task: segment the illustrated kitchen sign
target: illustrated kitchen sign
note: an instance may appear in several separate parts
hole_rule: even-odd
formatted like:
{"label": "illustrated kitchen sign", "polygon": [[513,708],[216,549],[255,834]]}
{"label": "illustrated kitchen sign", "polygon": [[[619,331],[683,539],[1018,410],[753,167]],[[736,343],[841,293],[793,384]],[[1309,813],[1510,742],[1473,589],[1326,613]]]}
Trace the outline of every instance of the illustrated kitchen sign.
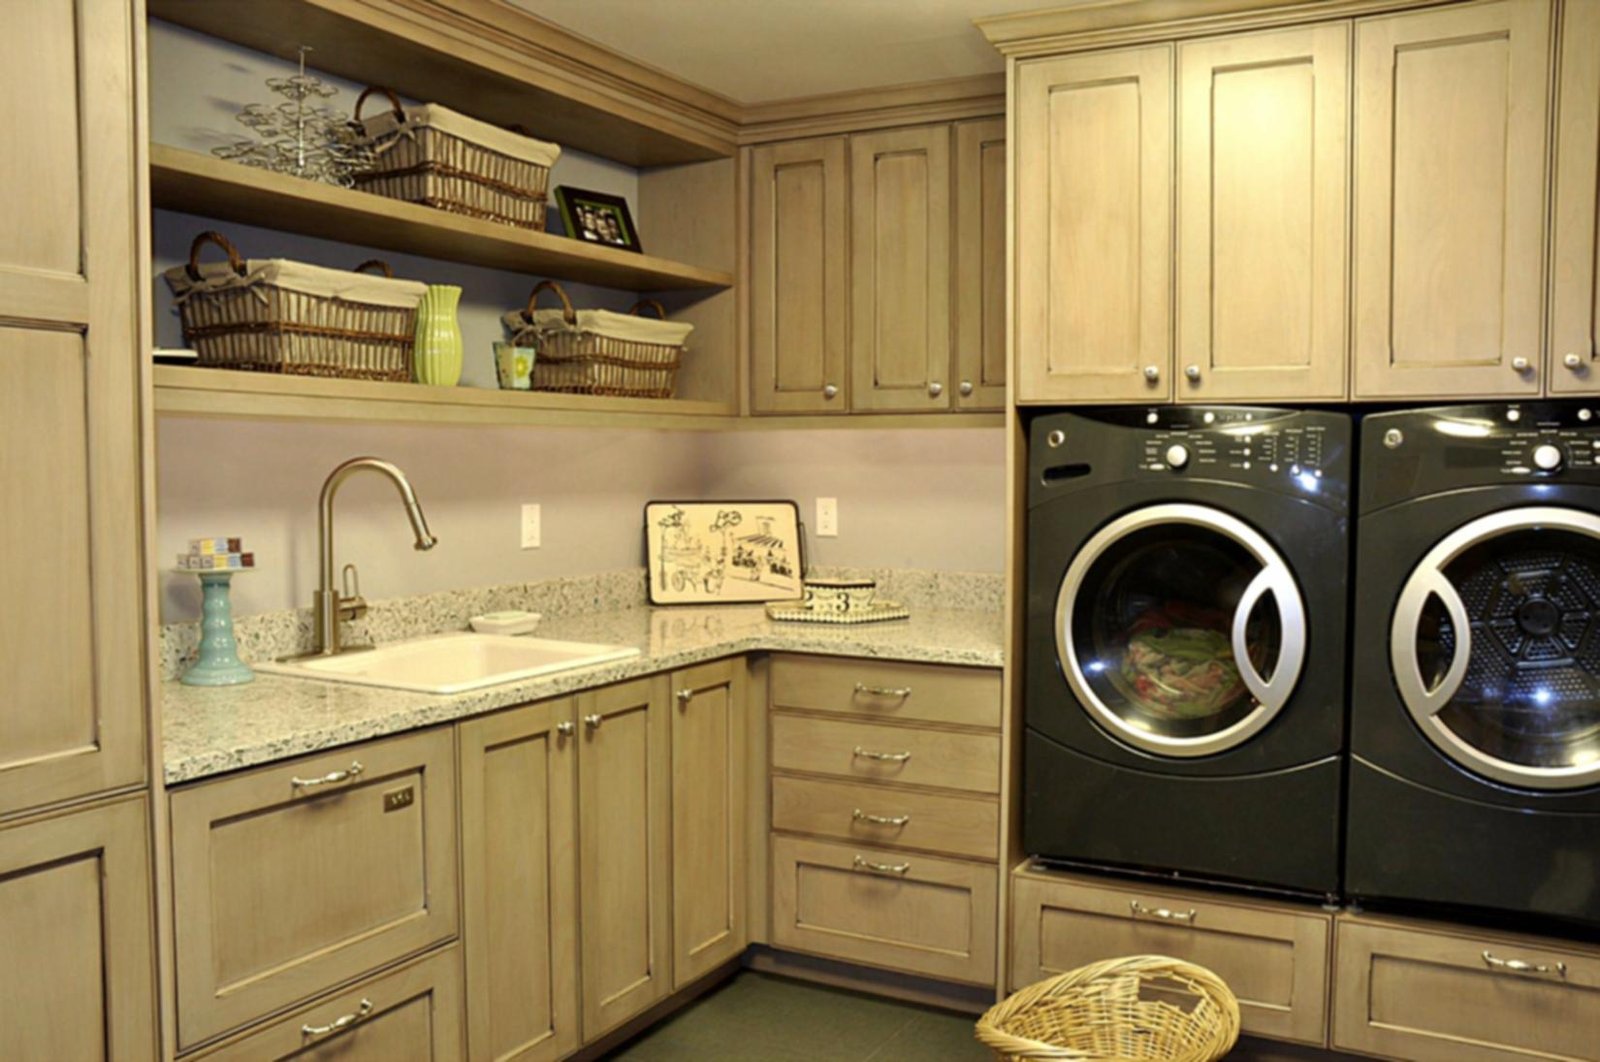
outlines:
{"label": "illustrated kitchen sign", "polygon": [[655,605],[760,602],[800,598],[804,564],[798,508],[794,501],[724,502],[653,501],[644,508],[650,602]]}

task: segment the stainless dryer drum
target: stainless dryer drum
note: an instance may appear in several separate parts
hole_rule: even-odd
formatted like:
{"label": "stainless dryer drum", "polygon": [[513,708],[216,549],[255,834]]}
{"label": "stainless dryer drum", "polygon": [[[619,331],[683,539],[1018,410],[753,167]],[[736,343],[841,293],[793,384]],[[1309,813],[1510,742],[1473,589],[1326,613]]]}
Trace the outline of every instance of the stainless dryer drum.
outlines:
{"label": "stainless dryer drum", "polygon": [[1422,558],[1400,591],[1389,636],[1395,683],[1410,714],[1425,736],[1454,763],[1497,782],[1532,789],[1574,789],[1600,784],[1600,517],[1568,507],[1534,506],[1506,510],[1471,520],[1445,537]]}
{"label": "stainless dryer drum", "polygon": [[1056,647],[1064,676],[1080,702],[1110,734],[1136,748],[1168,757],[1201,757],[1239,746],[1261,731],[1284,707],[1294,690],[1306,657],[1306,608],[1288,564],[1261,533],[1237,517],[1205,505],[1172,503],[1146,506],[1114,519],[1087,541],[1067,569],[1057,595],[1055,617]]}

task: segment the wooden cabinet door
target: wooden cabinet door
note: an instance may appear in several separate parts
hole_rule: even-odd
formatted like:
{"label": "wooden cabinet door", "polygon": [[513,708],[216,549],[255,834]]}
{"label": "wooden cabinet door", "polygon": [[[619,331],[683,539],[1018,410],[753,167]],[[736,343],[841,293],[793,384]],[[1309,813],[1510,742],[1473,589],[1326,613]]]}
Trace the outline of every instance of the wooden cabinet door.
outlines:
{"label": "wooden cabinet door", "polygon": [[1167,44],[1141,48],[1018,63],[1015,86],[1016,130],[1016,396],[1020,402],[1166,401],[1170,395],[1171,336],[1172,50]]}
{"label": "wooden cabinet door", "polygon": [[958,123],[955,127],[955,174],[956,224],[954,301],[956,360],[956,391],[954,402],[957,409],[1004,409],[1007,372],[1007,190],[1006,123],[1004,117]]}
{"label": "wooden cabinet door", "polygon": [[12,110],[0,134],[0,379],[0,614],[0,674],[7,677],[5,721],[0,727],[0,815],[144,781],[146,753],[143,658],[139,341],[135,310],[134,94],[132,6],[121,0],[34,0],[10,6],[0,44],[0,81]]}
{"label": "wooden cabinet door", "polygon": [[437,728],[317,754],[176,790],[170,795],[179,1043],[186,1049],[447,940],[458,932],[457,792],[454,735],[450,728]]}
{"label": "wooden cabinet door", "polygon": [[585,693],[578,697],[580,923],[584,1041],[591,1041],[671,992],[670,909],[670,762],[667,708],[667,676],[658,675]]}
{"label": "wooden cabinet door", "polygon": [[1564,9],[1557,105],[1551,294],[1549,391],[1554,394],[1600,393],[1600,238],[1597,234],[1597,214],[1600,210],[1600,3],[1568,3]]}
{"label": "wooden cabinet door", "polygon": [[745,663],[742,658],[722,661],[674,673],[671,725],[673,934],[673,988],[680,987],[740,954],[746,945],[746,809],[747,799],[745,739],[747,710]]}
{"label": "wooden cabinet door", "polygon": [[897,129],[853,136],[850,140],[851,174],[851,331],[850,335],[851,409],[867,411],[925,411],[951,408],[947,385],[951,364],[950,261],[951,209],[950,129],[949,125]]}
{"label": "wooden cabinet door", "polygon": [[0,1005],[0,1053],[10,1062],[52,1062],[82,1059],[138,1060],[155,1057],[158,1048],[154,1022],[153,952],[146,806],[143,797],[112,805],[0,829]]}
{"label": "wooden cabinet door", "polygon": [[565,698],[481,717],[459,727],[462,857],[463,938],[466,968],[468,1057],[477,1062],[517,1059],[521,1062],[542,1062],[567,1056],[580,1045],[576,824],[577,737],[574,699]]}
{"label": "wooden cabinet door", "polygon": [[758,146],[751,152],[751,245],[749,293],[752,409],[759,413],[846,412],[849,407],[846,376],[848,179],[846,141],[841,137]]}
{"label": "wooden cabinet door", "polygon": [[1357,21],[1355,51],[1354,357],[1356,398],[1538,394],[1541,386],[1541,324],[1547,95],[1551,10],[1550,0],[1502,0]]}
{"label": "wooden cabinet door", "polygon": [[1334,23],[1307,28],[1196,41],[1179,47],[1178,283],[1176,388],[1179,401],[1335,400],[1345,396],[1347,334],[1348,24]]}

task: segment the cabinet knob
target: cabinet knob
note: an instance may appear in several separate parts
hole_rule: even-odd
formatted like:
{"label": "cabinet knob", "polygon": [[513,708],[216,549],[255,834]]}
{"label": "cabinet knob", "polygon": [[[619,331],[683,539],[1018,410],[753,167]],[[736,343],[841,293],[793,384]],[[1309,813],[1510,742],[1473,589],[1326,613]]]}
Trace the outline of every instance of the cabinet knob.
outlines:
{"label": "cabinet knob", "polygon": [[686,707],[694,695],[694,690],[689,688],[684,688],[675,691],[675,696],[680,705]]}
{"label": "cabinet knob", "polygon": [[832,399],[836,397],[838,393],[838,388],[832,384],[826,384],[822,389],[822,394],[825,399]]}
{"label": "cabinet knob", "polygon": [[598,714],[591,714],[583,717],[583,722],[590,731],[597,731],[601,726],[603,722],[603,717]]}
{"label": "cabinet knob", "polygon": [[1158,381],[1160,377],[1160,371],[1159,366],[1152,364],[1144,367],[1143,371],[1143,375],[1146,380],[1152,382]]}
{"label": "cabinet knob", "polygon": [[965,397],[973,395],[974,387],[970,380],[962,380],[958,388],[960,395]]}
{"label": "cabinet knob", "polygon": [[1201,370],[1198,364],[1191,364],[1185,367],[1184,373],[1187,379],[1193,382],[1198,382],[1201,378]]}
{"label": "cabinet knob", "polygon": [[1510,364],[1514,371],[1520,374],[1525,374],[1529,372],[1531,368],[1531,363],[1528,358],[1521,356],[1512,357]]}
{"label": "cabinet knob", "polygon": [[558,722],[556,729],[557,733],[562,736],[569,737],[573,735],[575,731],[575,724],[569,721]]}
{"label": "cabinet knob", "polygon": [[1584,360],[1580,355],[1574,352],[1569,352],[1563,356],[1563,363],[1565,367],[1574,372],[1578,372],[1583,368]]}
{"label": "cabinet knob", "polygon": [[943,392],[943,385],[939,382],[935,381],[928,384],[928,392],[931,397],[939,397]]}

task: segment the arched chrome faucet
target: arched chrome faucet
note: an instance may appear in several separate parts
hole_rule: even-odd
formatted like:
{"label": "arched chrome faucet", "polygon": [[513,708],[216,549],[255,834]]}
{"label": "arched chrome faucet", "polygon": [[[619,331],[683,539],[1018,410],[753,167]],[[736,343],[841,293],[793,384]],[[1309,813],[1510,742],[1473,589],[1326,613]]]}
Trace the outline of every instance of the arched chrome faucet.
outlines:
{"label": "arched chrome faucet", "polygon": [[[365,612],[365,604],[358,591],[346,597],[334,585],[334,565],[333,503],[338,488],[354,473],[365,470],[381,473],[394,483],[400,495],[415,534],[415,549],[425,552],[438,543],[431,533],[421,507],[405,474],[394,464],[375,457],[357,457],[342,463],[331,472],[322,486],[319,503],[319,586],[314,595],[314,655],[332,655],[340,652],[340,620],[357,618]],[[347,565],[347,574],[354,569],[354,565]]]}

